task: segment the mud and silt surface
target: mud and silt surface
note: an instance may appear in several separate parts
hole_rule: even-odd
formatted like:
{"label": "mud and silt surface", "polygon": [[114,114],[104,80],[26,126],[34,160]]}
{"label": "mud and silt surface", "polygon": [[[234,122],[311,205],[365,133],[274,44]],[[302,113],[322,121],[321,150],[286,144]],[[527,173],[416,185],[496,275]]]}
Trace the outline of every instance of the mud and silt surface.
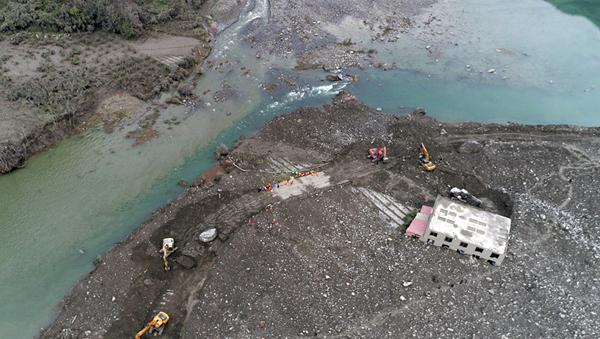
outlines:
{"label": "mud and silt surface", "polygon": [[[416,114],[402,117],[378,113],[342,92],[331,104],[318,108],[304,108],[271,121],[253,138],[244,140],[220,162],[226,174],[215,170],[193,184],[180,199],[156,212],[150,219],[97,262],[96,270],[77,284],[61,306],[59,318],[43,332],[41,338],[123,338],[132,336],[161,310],[172,316],[163,334],[163,338],[396,338],[400,337],[439,338],[597,338],[600,331],[598,321],[600,274],[598,270],[600,229],[598,212],[600,168],[599,129],[559,126],[449,124]],[[364,190],[381,194],[410,209],[418,209],[455,186],[465,188],[483,200],[483,209],[511,217],[512,223],[507,259],[499,267],[405,237]],[[260,185],[283,183],[292,174],[285,170],[293,165],[319,170],[319,177],[296,178],[294,186],[282,185],[271,194],[256,190]],[[179,250],[168,258],[172,269],[165,272],[159,250],[163,237],[174,237]],[[365,156],[367,147],[388,145],[388,164],[372,164]],[[425,143],[438,169],[426,173],[418,163],[420,141]],[[218,238],[206,244],[198,239],[201,232],[216,227]],[[297,195],[284,199],[295,188]]]}

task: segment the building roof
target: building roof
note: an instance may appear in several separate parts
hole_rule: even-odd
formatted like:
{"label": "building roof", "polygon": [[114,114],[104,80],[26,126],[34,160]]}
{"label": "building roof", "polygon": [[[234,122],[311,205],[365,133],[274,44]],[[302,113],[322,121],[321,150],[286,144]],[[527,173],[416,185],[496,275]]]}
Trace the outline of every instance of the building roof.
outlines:
{"label": "building roof", "polygon": [[406,233],[416,235],[420,237],[423,236],[427,228],[428,222],[432,209],[432,207],[427,206],[423,205],[420,213],[417,213],[417,216],[413,220],[408,228],[407,227]]}
{"label": "building roof", "polygon": [[424,205],[423,204],[420,212],[422,214],[430,215],[431,214],[433,209],[432,208],[432,207]]}
{"label": "building roof", "polygon": [[414,218],[407,230],[406,231],[407,234],[410,234],[415,235],[420,237],[424,235],[426,228],[427,230],[427,225],[428,221],[420,219]]}
{"label": "building roof", "polygon": [[460,202],[449,199],[444,197],[438,196],[435,202],[429,224],[429,231],[442,233],[450,237],[455,238],[482,248],[491,250],[499,254],[505,253],[509,237],[511,221],[510,219],[493,213],[487,212]]}

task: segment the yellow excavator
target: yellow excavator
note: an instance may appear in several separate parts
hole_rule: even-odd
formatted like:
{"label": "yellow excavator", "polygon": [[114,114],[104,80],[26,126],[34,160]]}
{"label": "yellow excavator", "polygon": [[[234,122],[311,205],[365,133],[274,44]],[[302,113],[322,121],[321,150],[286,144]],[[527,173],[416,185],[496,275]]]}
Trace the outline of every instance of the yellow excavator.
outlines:
{"label": "yellow excavator", "polygon": [[136,334],[135,339],[140,339],[145,332],[149,331],[150,334],[154,332],[158,332],[158,335],[162,335],[162,333],[166,324],[170,318],[165,312],[160,311],[141,331]]}
{"label": "yellow excavator", "polygon": [[436,165],[431,162],[430,159],[429,154],[423,143],[420,144],[420,150],[421,148],[422,155],[420,159],[420,164],[428,171],[433,171],[436,167]]}
{"label": "yellow excavator", "polygon": [[167,260],[167,257],[179,248],[175,247],[174,240],[173,238],[164,238],[162,248],[159,252],[163,254],[163,258],[166,271],[170,270],[170,267]]}

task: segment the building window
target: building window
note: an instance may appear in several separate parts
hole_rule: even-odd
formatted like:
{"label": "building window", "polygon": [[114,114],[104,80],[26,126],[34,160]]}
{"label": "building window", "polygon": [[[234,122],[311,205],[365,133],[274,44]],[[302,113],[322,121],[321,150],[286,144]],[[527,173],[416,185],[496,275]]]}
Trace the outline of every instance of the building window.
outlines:
{"label": "building window", "polygon": [[484,249],[479,247],[476,247],[475,252],[483,253]]}
{"label": "building window", "polygon": [[431,232],[430,235],[430,236],[435,237],[439,236],[437,235],[439,234],[435,232]]}
{"label": "building window", "polygon": [[499,258],[499,254],[495,253],[492,252],[490,256],[492,258]]}
{"label": "building window", "polygon": [[468,246],[468,244],[464,242],[461,242],[460,245],[460,247],[467,248]]}
{"label": "building window", "polygon": [[444,244],[440,247],[445,248],[449,248],[449,246],[445,244]]}
{"label": "building window", "polygon": [[449,243],[451,243],[453,240],[453,238],[449,237],[445,237],[445,241]]}

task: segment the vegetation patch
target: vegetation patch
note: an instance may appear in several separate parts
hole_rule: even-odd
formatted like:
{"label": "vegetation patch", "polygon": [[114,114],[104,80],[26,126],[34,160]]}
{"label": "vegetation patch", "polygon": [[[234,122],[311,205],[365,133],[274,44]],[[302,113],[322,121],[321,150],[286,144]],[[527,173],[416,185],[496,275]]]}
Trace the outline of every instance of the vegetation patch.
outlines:
{"label": "vegetation patch", "polygon": [[155,87],[168,78],[171,71],[169,67],[147,56],[142,58],[134,57],[130,57],[118,62],[109,69],[109,77],[113,79],[116,88],[126,91],[139,98],[145,101],[152,92]]}
{"label": "vegetation patch", "polygon": [[132,146],[133,147],[135,147],[144,143],[154,138],[158,138],[160,135],[160,133],[150,127],[145,129],[134,131],[133,132],[133,133],[128,134],[128,138],[134,138],[136,139]]}
{"label": "vegetation patch", "polygon": [[406,232],[407,229],[410,225],[414,219],[417,215],[417,210],[413,209],[412,208],[403,218],[403,223],[402,225],[398,227],[398,231],[402,232],[402,233]]}
{"label": "vegetation patch", "polygon": [[134,39],[145,35],[150,28],[154,30],[167,23],[177,22],[168,29],[178,28],[182,31],[187,30],[195,30],[198,35],[208,20],[200,15],[201,8],[206,0],[181,0],[167,1],[145,0],[128,1],[112,0],[89,0],[85,1],[73,0],[1,0],[0,5],[0,33],[11,34],[25,30],[34,33],[42,32],[51,33],[76,33],[101,31],[119,35],[126,39]]}
{"label": "vegetation patch", "polygon": [[159,111],[155,110],[153,113],[140,120],[138,123],[138,129],[128,132],[126,138],[132,138],[136,139],[132,147],[140,145],[152,139],[160,136],[159,132],[153,129],[153,127],[160,115]]}
{"label": "vegetation patch", "polygon": [[34,106],[47,113],[54,115],[59,115],[63,114],[72,115],[80,105],[84,103],[86,93],[102,84],[94,67],[80,67],[82,68],[60,70],[43,77],[33,77],[17,85],[8,88],[5,92],[6,99],[13,101],[21,100]]}

